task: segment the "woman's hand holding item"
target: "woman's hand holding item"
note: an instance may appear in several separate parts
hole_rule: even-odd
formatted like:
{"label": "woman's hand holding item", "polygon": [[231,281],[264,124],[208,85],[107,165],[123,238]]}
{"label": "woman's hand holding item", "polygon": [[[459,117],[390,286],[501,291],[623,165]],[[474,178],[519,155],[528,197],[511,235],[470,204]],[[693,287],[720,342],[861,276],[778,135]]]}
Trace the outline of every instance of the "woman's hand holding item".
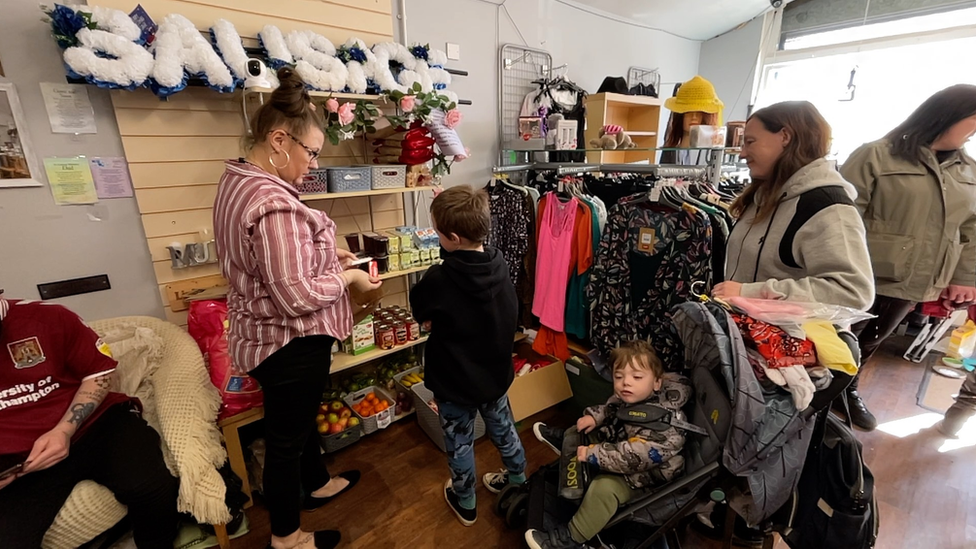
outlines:
{"label": "woman's hand holding item", "polygon": [[577,422],[577,428],[579,432],[584,433],[588,433],[593,430],[596,426],[596,422],[593,417],[588,415],[583,415]]}
{"label": "woman's hand holding item", "polygon": [[352,268],[352,262],[359,258],[355,254],[347,250],[337,247],[336,252],[340,265],[343,270],[347,270]]}
{"label": "woman's hand holding item", "polygon": [[962,306],[976,302],[976,287],[971,287],[954,285],[950,285],[942,292],[941,297],[943,305],[947,310],[953,310]]}
{"label": "woman's hand holding item", "polygon": [[733,297],[737,297],[741,295],[742,284],[737,282],[733,282],[723,282],[716,285],[712,291],[712,296],[721,299],[727,299]]}
{"label": "woman's hand holding item", "polygon": [[348,288],[352,288],[361,293],[366,293],[379,288],[383,284],[380,279],[370,277],[368,273],[359,269],[345,270],[339,275],[345,279]]}

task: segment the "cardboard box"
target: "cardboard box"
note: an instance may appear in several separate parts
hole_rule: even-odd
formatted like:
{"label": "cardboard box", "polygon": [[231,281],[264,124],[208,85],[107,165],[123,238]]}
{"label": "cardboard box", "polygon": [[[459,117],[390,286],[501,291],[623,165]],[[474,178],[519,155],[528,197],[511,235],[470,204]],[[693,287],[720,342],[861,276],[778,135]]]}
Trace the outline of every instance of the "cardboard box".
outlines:
{"label": "cardboard box", "polygon": [[353,326],[351,338],[351,354],[355,355],[359,355],[375,349],[375,339],[372,315],[369,315]]}
{"label": "cardboard box", "polygon": [[[520,421],[539,412],[557,404],[571,397],[572,393],[569,382],[563,362],[549,355],[548,359],[554,361],[549,365],[520,377],[516,377],[508,392],[509,400],[515,421]],[[523,342],[516,345],[515,354],[530,361],[537,361],[544,357],[534,351],[528,343]]]}

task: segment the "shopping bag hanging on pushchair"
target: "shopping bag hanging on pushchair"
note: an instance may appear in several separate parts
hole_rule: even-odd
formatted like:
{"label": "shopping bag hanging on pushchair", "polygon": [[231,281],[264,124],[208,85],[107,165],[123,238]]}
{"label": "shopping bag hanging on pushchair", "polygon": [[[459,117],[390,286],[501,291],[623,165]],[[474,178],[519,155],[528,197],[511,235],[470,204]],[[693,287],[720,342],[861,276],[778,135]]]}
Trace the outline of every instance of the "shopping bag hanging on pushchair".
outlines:
{"label": "shopping bag hanging on pushchair", "polygon": [[581,500],[584,495],[590,481],[589,466],[585,463],[580,463],[577,456],[578,446],[585,446],[589,444],[589,437],[584,433],[579,433],[575,426],[565,430],[562,447],[562,452],[559,462],[559,496],[569,500]]}

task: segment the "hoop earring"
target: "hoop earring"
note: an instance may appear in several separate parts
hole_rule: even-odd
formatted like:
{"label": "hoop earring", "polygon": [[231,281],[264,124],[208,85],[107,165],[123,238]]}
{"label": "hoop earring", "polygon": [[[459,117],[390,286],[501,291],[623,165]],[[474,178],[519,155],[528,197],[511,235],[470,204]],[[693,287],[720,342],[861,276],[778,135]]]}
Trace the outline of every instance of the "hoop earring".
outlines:
{"label": "hoop earring", "polygon": [[274,152],[281,152],[285,154],[286,158],[286,163],[281,166],[276,165],[273,160],[274,151],[269,157],[269,163],[274,167],[279,170],[283,169],[290,164],[290,156],[288,152],[284,150]]}

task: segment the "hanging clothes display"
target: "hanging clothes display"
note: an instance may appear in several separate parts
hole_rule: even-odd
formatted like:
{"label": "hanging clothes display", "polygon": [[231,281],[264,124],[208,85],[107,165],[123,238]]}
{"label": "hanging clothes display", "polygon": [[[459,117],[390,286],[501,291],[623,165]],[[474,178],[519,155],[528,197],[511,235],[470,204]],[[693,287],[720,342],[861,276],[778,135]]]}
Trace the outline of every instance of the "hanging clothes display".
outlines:
{"label": "hanging clothes display", "polygon": [[[563,77],[538,79],[532,83],[539,87],[534,89],[524,97],[519,117],[540,117],[543,136],[548,131],[547,124],[547,117],[552,114],[560,114],[567,120],[577,120],[577,142],[581,148],[585,143],[584,135],[586,122],[585,107],[585,99],[588,93],[573,82]],[[585,152],[554,151],[549,153],[549,161],[556,162],[585,162]]]}
{"label": "hanging clothes display", "polygon": [[542,325],[558,332],[564,332],[566,291],[568,283],[574,228],[580,202],[574,197],[567,202],[554,198],[547,209],[540,206],[536,269],[536,285],[532,311],[540,320]]}
{"label": "hanging clothes display", "polygon": [[526,189],[500,181],[493,180],[487,187],[491,217],[490,229],[486,244],[500,250],[507,263],[513,284],[517,287],[522,276],[524,259],[530,243],[530,226],[534,217],[533,207],[528,201],[528,193]]}
{"label": "hanging clothes display", "polygon": [[599,251],[587,285],[587,296],[593,303],[591,341],[600,353],[606,356],[622,342],[638,339],[649,339],[667,369],[676,371],[682,367],[679,339],[671,331],[670,312],[673,307],[689,299],[693,282],[702,282],[710,289],[712,282],[712,231],[710,219],[703,211],[686,203],[667,206],[652,200],[645,194],[621,199],[609,212],[606,230],[602,236]]}

